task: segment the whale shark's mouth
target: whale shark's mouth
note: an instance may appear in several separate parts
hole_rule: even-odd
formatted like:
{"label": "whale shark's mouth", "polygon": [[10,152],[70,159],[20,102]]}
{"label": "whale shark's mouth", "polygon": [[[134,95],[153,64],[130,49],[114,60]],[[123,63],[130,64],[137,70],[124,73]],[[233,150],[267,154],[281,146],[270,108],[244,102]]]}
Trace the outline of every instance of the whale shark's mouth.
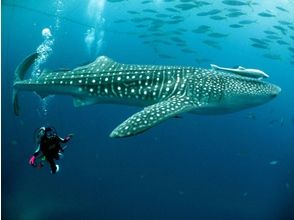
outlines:
{"label": "whale shark's mouth", "polygon": [[274,96],[275,96],[279,95],[281,91],[282,91],[280,87],[276,86],[274,86],[275,88]]}

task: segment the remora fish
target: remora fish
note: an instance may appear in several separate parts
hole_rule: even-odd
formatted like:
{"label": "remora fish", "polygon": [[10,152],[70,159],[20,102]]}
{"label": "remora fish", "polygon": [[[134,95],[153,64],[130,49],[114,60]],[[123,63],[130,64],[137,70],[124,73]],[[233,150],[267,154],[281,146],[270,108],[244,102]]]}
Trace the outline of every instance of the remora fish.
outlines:
{"label": "remora fish", "polygon": [[168,119],[179,115],[185,112],[189,112],[201,114],[212,114],[232,112],[263,104],[271,100],[279,94],[281,90],[278,86],[270,83],[250,78],[228,73],[224,73],[210,69],[206,69],[191,67],[150,65],[140,65],[122,64],[114,61],[104,56],[100,56],[93,62],[87,65],[78,67],[72,70],[66,71],[43,72],[37,79],[24,79],[25,74],[29,68],[35,61],[39,54],[33,54],[25,59],[17,68],[15,72],[15,76],[13,96],[14,110],[16,115],[19,115],[18,92],[22,90],[33,91],[43,97],[47,95],[54,94],[69,95],[73,97],[75,106],[82,106],[100,103],[113,103],[138,106],[143,106],[144,108],[130,117],[112,131],[109,137],[125,137],[138,134]]}
{"label": "remora fish", "polygon": [[243,76],[255,78],[261,79],[262,78],[267,78],[270,76],[268,75],[262,71],[257,69],[247,69],[241,66],[240,66],[237,68],[228,68],[220,67],[214,64],[211,64],[212,69],[217,70],[219,70],[234,73]]}

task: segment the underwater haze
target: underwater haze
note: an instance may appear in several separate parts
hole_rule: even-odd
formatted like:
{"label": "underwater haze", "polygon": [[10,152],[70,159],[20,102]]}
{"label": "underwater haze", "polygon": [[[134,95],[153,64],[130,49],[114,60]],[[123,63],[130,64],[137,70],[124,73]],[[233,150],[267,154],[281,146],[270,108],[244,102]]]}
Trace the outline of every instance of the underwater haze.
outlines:
{"label": "underwater haze", "polygon": [[[2,220],[100,219],[155,220],[159,219],[182,220],[294,220],[294,0],[264,0],[99,0],[2,0],[1,6],[2,18],[2,67],[1,71],[2,161]],[[20,115],[15,116],[12,101],[15,69],[23,59],[37,51],[41,56],[26,77],[37,79],[43,70],[70,69],[92,62],[99,56],[105,55],[120,63],[151,65],[192,66],[211,69],[210,64],[233,68],[240,66],[264,71],[270,77],[262,80],[281,86],[281,93],[274,99],[263,105],[229,114],[217,115],[200,115],[186,113],[168,120],[138,135],[124,138],[109,138],[111,131],[129,117],[142,109],[142,107],[112,104],[102,104],[74,107],[72,97],[56,95],[41,99],[35,92],[23,92],[19,93]],[[31,167],[28,162],[36,147],[34,133],[40,126],[54,126],[61,138],[72,132],[75,134],[65,150],[63,158],[57,162],[60,166],[60,171],[52,176],[48,163],[40,169]]]}

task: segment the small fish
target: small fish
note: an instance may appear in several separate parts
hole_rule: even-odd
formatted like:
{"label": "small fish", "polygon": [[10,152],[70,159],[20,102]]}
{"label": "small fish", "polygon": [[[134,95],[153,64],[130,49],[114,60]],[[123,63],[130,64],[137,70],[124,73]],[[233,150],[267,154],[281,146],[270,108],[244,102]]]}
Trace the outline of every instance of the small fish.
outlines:
{"label": "small fish", "polygon": [[203,43],[211,45],[218,45],[218,42],[210,40],[205,40],[201,42],[203,42]]}
{"label": "small fish", "polygon": [[213,15],[217,14],[221,12],[221,10],[216,9],[212,9],[214,10],[211,10],[207,12],[201,12],[196,15],[198,16],[204,16]]}
{"label": "small fish", "polygon": [[190,49],[182,49],[181,51],[185,53],[194,53],[196,52]]}
{"label": "small fish", "polygon": [[214,16],[210,16],[211,19],[216,20],[222,20],[227,19],[227,18],[223,16],[216,15]]}
{"label": "small fish", "polygon": [[141,4],[147,4],[153,2],[150,0],[144,0],[146,1],[142,1]]}
{"label": "small fish", "polygon": [[145,12],[150,13],[157,13],[157,11],[152,9],[144,9],[141,11]]}
{"label": "small fish", "polygon": [[148,25],[140,24],[136,25],[137,28],[143,28],[148,27]]}
{"label": "small fish", "polygon": [[177,37],[171,37],[170,39],[175,42],[185,42],[185,41]]}
{"label": "small fish", "polygon": [[156,17],[163,18],[170,17],[170,15],[164,14],[157,14]]}
{"label": "small fish", "polygon": [[109,2],[113,3],[125,1],[123,0],[106,0]]}
{"label": "small fish", "polygon": [[294,53],[294,48],[292,47],[288,47],[288,50]]}
{"label": "small fish", "polygon": [[149,44],[153,43],[149,40],[145,40],[141,42],[144,44]]}
{"label": "small fish", "polygon": [[272,17],[276,17],[276,16],[270,13],[266,12],[262,12],[257,14],[262,17],[268,17],[268,18]]}
{"label": "small fish", "polygon": [[192,32],[197,33],[205,33],[211,30],[211,27],[206,25],[201,25],[196,29],[192,30]]}
{"label": "small fish", "polygon": [[148,30],[149,31],[153,33],[154,32],[160,31],[159,28],[160,30],[160,26],[153,25],[149,27]]}
{"label": "small fish", "polygon": [[196,7],[196,5],[194,4],[190,4],[186,3],[188,4],[181,4],[175,5],[175,7],[180,9],[184,11],[190,10]]}
{"label": "small fish", "polygon": [[218,45],[218,42],[210,40],[205,40],[201,42],[203,42],[203,43],[215,49],[220,49],[218,50],[222,49],[221,46]]}
{"label": "small fish", "polygon": [[179,12],[179,10],[172,8],[165,8],[165,10],[172,12]]}
{"label": "small fish", "polygon": [[269,35],[265,37],[272,40],[277,40],[282,38],[276,35]]}
{"label": "small fish", "polygon": [[288,28],[294,31],[294,26],[288,25]]}
{"label": "small fish", "polygon": [[141,14],[139,12],[131,10],[128,10],[127,13],[132,14]]}
{"label": "small fish", "polygon": [[256,20],[244,20],[237,22],[242,25],[249,24],[256,23]]}
{"label": "small fish", "polygon": [[183,33],[181,31],[175,30],[176,31],[172,31],[172,33],[178,35],[182,35]]}
{"label": "small fish", "polygon": [[278,161],[274,160],[268,163],[271,165],[276,165],[280,162]]}
{"label": "small fish", "polygon": [[290,44],[282,40],[277,40],[276,42],[280,45],[288,45]]}
{"label": "small fish", "polygon": [[210,37],[217,38],[221,38],[229,36],[227,35],[229,34],[216,33],[214,32],[207,35]]}
{"label": "small fish", "polygon": [[170,18],[178,20],[180,19],[183,19],[183,16],[173,16]]}
{"label": "small fish", "polygon": [[229,27],[234,28],[241,28],[245,26],[238,24],[232,24],[230,25],[229,26]]}
{"label": "small fish", "polygon": [[267,45],[263,44],[254,43],[250,45],[254,47],[256,48],[263,49],[269,49],[269,47]]}
{"label": "small fish", "polygon": [[206,1],[193,1],[193,2],[197,8],[199,8],[205,6],[207,6],[213,4]]}
{"label": "small fish", "polygon": [[243,15],[247,15],[245,13],[241,12],[234,12],[224,15],[227,17],[233,17],[231,18],[235,17],[238,17]]}
{"label": "small fish", "polygon": [[241,1],[235,0],[223,0],[222,3],[227,5],[234,6],[247,6],[245,5],[249,6],[250,5],[250,1],[248,2]]}
{"label": "small fish", "polygon": [[269,59],[276,60],[281,60],[281,56],[276,54],[266,53],[268,54],[263,54],[264,57]]}
{"label": "small fish", "polygon": [[267,44],[263,39],[253,38],[248,38],[255,43],[260,44],[265,44],[266,45]]}
{"label": "small fish", "polygon": [[131,21],[135,23],[139,23],[147,21],[147,19],[146,18],[142,18],[136,17],[138,18],[132,18]]}
{"label": "small fish", "polygon": [[159,32],[155,32],[151,34],[154,36],[160,36],[158,37],[166,36],[166,33]]}
{"label": "small fish", "polygon": [[275,36],[277,33],[272,31],[266,30],[263,32],[270,35],[274,34]]}
{"label": "small fish", "polygon": [[166,21],[166,24],[175,24],[180,23],[184,21],[183,19],[180,19],[176,20]]}
{"label": "small fish", "polygon": [[275,7],[281,11],[286,12],[288,13],[289,11],[279,6],[277,6]]}
{"label": "small fish", "polygon": [[282,25],[291,25],[293,23],[291,22],[285,21],[283,20],[279,20],[281,21],[277,21]]}
{"label": "small fish", "polygon": [[181,35],[182,35],[184,34],[180,31],[172,31],[172,34]]}
{"label": "small fish", "polygon": [[178,47],[183,48],[187,47],[187,46],[186,42],[180,42],[176,44]]}
{"label": "small fish", "polygon": [[239,12],[240,10],[241,9],[233,8],[230,8],[226,9],[227,11],[232,12]]}
{"label": "small fish", "polygon": [[142,34],[137,36],[140,38],[147,38],[151,36],[147,34],[146,34]]}
{"label": "small fish", "polygon": [[287,31],[286,29],[281,26],[277,25],[275,25],[272,27],[282,32],[282,34],[286,35]]}

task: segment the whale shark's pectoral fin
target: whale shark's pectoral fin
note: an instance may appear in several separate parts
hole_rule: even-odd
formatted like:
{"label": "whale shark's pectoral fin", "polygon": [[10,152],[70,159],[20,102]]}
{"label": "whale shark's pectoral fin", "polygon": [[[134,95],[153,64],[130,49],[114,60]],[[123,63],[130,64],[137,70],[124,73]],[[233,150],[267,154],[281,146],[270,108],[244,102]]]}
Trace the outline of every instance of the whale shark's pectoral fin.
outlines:
{"label": "whale shark's pectoral fin", "polygon": [[133,115],[113,130],[109,137],[123,137],[132,136],[140,133],[158,124],[167,119],[178,115],[184,112],[187,112],[191,110],[195,107],[189,98],[184,96],[174,96],[166,100],[147,107],[141,111]]}

